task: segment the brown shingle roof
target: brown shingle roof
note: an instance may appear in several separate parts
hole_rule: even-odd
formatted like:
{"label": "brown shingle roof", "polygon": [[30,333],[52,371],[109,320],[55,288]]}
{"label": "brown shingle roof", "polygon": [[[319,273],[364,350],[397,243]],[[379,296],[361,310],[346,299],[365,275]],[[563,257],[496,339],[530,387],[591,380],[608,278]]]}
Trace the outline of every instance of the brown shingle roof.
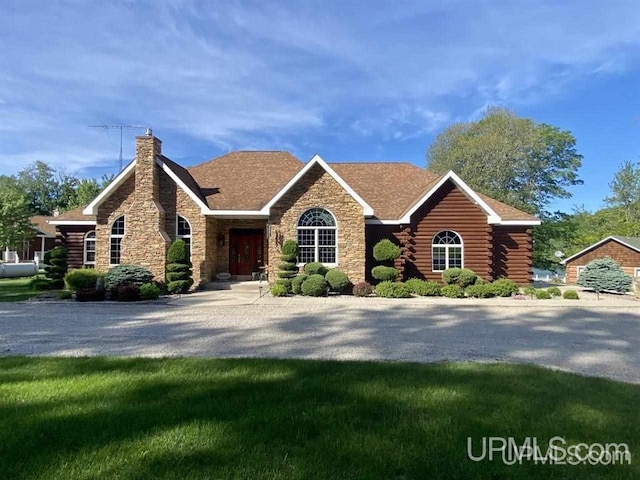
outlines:
{"label": "brown shingle roof", "polygon": [[303,166],[302,162],[288,152],[278,151],[239,151],[227,154],[196,166],[190,167],[187,170],[197,184],[211,209],[228,210],[260,210],[280,190],[285,186],[288,182]]}
{"label": "brown shingle roof", "polygon": [[55,217],[49,217],[49,220],[58,221],[56,220],[83,221],[96,221],[96,216],[92,215],[84,215],[82,212],[85,207],[83,206],[66,212],[59,215]]}
{"label": "brown shingle roof", "polygon": [[31,223],[42,233],[51,237],[56,237],[56,230],[55,226],[48,224],[47,221],[56,218],[51,216],[34,216],[30,218]]}
{"label": "brown shingle roof", "polygon": [[511,221],[533,221],[540,220],[536,217],[497,200],[477,192],[480,197],[500,216],[502,220]]}
{"label": "brown shingle roof", "polygon": [[203,195],[197,183],[186,169],[163,155],[161,155],[161,159],[184,184],[205,204],[207,204],[207,200]]}
{"label": "brown shingle roof", "polygon": [[409,163],[389,162],[373,162],[369,163],[331,163],[330,165],[374,210],[376,217],[381,220],[396,220],[428,191],[426,187],[433,184],[439,177],[434,174]]}

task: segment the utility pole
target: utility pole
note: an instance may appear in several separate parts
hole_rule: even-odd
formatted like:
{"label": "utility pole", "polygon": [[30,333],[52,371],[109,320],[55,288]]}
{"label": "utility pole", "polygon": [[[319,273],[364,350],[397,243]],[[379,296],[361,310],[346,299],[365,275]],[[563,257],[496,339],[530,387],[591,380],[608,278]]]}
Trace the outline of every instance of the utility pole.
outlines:
{"label": "utility pole", "polygon": [[143,129],[147,127],[132,125],[124,125],[120,124],[112,125],[103,124],[101,125],[89,125],[90,128],[100,128],[104,131],[111,129],[120,129],[120,137],[119,160],[119,172],[122,171],[123,165],[123,129]]}

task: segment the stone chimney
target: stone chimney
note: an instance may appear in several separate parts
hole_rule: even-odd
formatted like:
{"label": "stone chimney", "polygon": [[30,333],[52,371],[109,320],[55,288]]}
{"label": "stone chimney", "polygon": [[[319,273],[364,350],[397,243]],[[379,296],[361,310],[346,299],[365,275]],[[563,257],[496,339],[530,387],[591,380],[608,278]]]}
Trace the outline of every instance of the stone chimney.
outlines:
{"label": "stone chimney", "polygon": [[135,182],[136,198],[143,200],[157,200],[159,197],[159,173],[155,161],[155,157],[161,154],[161,140],[153,136],[151,129],[147,129],[145,135],[136,137],[136,155]]}

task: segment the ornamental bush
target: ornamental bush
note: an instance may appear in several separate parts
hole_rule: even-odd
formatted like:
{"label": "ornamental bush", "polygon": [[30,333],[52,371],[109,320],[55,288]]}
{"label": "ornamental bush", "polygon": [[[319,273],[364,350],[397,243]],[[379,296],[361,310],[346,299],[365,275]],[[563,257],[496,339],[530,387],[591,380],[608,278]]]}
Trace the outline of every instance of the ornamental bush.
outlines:
{"label": "ornamental bush", "polygon": [[632,280],[630,276],[625,273],[619,264],[609,257],[599,259],[595,259],[588,263],[578,279],[577,284],[586,288],[595,290],[598,298],[601,291],[612,291],[622,293],[628,292],[631,288]]}
{"label": "ornamental bush", "polygon": [[380,265],[373,268],[371,272],[374,278],[379,281],[395,281],[398,277],[400,273],[396,268],[382,265]]}
{"label": "ornamental bush", "polygon": [[408,286],[404,283],[391,281],[384,281],[375,286],[375,292],[377,296],[385,298],[407,298],[411,297],[411,291]]}
{"label": "ornamental bush", "polygon": [[303,268],[304,272],[308,275],[320,275],[324,277],[328,270],[329,269],[319,262],[312,262],[305,264]]}
{"label": "ornamental bush", "polygon": [[286,288],[288,294],[292,292],[292,279],[286,278],[279,278],[273,283],[279,285],[280,285],[285,288]]}
{"label": "ornamental bush", "polygon": [[67,249],[61,246],[56,246],[44,255],[45,271],[45,275],[50,281],[50,288],[55,289],[60,289],[64,287],[64,278],[68,270],[67,257]]}
{"label": "ornamental bush", "polygon": [[159,298],[161,292],[160,287],[153,283],[147,283],[140,286],[140,298],[143,300],[154,300]]}
{"label": "ornamental bush", "polygon": [[327,282],[323,276],[319,274],[311,274],[302,284],[301,289],[303,294],[307,296],[312,296],[316,297],[323,296],[326,294],[328,286]]}
{"label": "ornamental bush", "polygon": [[562,295],[564,299],[574,300],[578,300],[579,298],[578,292],[575,290],[566,290]]}
{"label": "ornamental bush", "polygon": [[557,287],[555,286],[554,286],[547,288],[546,292],[547,291],[552,297],[560,297],[562,294],[561,290]]}
{"label": "ornamental bush", "polygon": [[544,300],[551,299],[552,297],[550,293],[546,290],[542,290],[542,289],[536,291],[535,296],[537,299]]}
{"label": "ornamental bush", "polygon": [[140,287],[135,284],[122,284],[116,287],[117,291],[117,300],[123,302],[136,301],[140,299]]}
{"label": "ornamental bush", "polygon": [[335,292],[340,293],[344,292],[351,283],[348,277],[345,273],[340,270],[336,269],[329,269],[325,275],[325,279],[329,285],[331,291]]}
{"label": "ornamental bush", "polygon": [[281,251],[281,262],[278,267],[276,284],[283,286],[287,290],[287,294],[292,292],[292,279],[298,274],[298,268],[295,262],[295,258],[297,257],[298,249],[298,245],[296,241],[292,240],[286,240],[283,244]]}
{"label": "ornamental bush", "polygon": [[354,296],[359,297],[365,297],[371,295],[373,292],[373,287],[367,282],[362,282],[357,283],[353,287],[352,292]]}
{"label": "ornamental bush", "polygon": [[442,287],[441,290],[441,295],[445,297],[452,298],[465,298],[465,291],[459,285],[455,284],[450,284]]}
{"label": "ornamental bush", "polygon": [[429,281],[422,280],[422,279],[413,278],[406,281],[405,283],[412,293],[417,295],[424,296],[440,296],[440,286],[437,282]]}
{"label": "ornamental bush", "polygon": [[527,286],[523,288],[523,293],[530,298],[533,299],[537,290],[533,287],[531,286]]}
{"label": "ornamental bush", "polygon": [[301,289],[302,283],[310,276],[305,274],[301,274],[291,279],[291,287],[292,293],[297,295],[302,294],[302,287]]}
{"label": "ornamental bush", "polygon": [[167,253],[167,261],[166,272],[167,288],[170,293],[186,293],[193,284],[190,256],[188,244],[181,239],[177,239],[171,245]]}
{"label": "ornamental bush", "polygon": [[84,269],[73,269],[67,272],[64,278],[65,284],[70,291],[75,292],[81,289],[95,289],[99,278],[103,277],[105,275],[91,268],[86,268]]}
{"label": "ornamental bush", "polygon": [[271,287],[270,292],[274,297],[282,297],[287,295],[288,294],[288,290],[285,285],[276,283]]}
{"label": "ornamental bush", "polygon": [[298,246],[297,241],[289,239],[291,240],[286,240],[283,244],[281,251],[282,256],[283,255],[293,255],[295,259],[297,256],[299,252],[299,248]]}
{"label": "ornamental bush", "polygon": [[89,288],[81,288],[75,291],[75,300],[79,302],[94,301],[101,301],[105,300],[105,291],[102,289],[97,289],[94,287]]}
{"label": "ornamental bush", "polygon": [[505,278],[501,278],[496,280],[489,284],[492,292],[495,296],[500,297],[509,297],[519,292],[519,288],[517,284],[513,281],[509,279]]}
{"label": "ornamental bush", "polygon": [[454,268],[449,268],[443,271],[441,275],[443,283],[446,285],[458,284],[462,268],[452,267]]}
{"label": "ornamental bush", "polygon": [[111,268],[104,277],[104,287],[108,290],[123,284],[133,284],[139,286],[146,283],[150,283],[153,279],[153,275],[149,270],[144,267],[127,264],[122,264]]}
{"label": "ornamental bush", "polygon": [[489,298],[494,296],[494,294],[490,284],[486,283],[481,283],[483,284],[478,284],[470,285],[466,287],[465,292],[468,297],[477,298]]}
{"label": "ornamental bush", "polygon": [[479,277],[475,272],[468,268],[464,268],[460,270],[457,283],[463,288],[466,288],[467,286],[474,285]]}
{"label": "ornamental bush", "polygon": [[384,239],[375,244],[373,251],[373,256],[377,261],[390,264],[397,258],[401,255],[401,250],[399,246],[398,246],[388,239]]}

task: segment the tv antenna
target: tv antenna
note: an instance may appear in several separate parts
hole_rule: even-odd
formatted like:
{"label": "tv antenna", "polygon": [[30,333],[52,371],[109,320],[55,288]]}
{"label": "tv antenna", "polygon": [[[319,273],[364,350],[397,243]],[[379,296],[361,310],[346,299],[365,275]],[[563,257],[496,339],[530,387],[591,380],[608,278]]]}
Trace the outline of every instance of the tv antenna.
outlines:
{"label": "tv antenna", "polygon": [[142,129],[147,128],[143,126],[129,125],[118,124],[112,125],[103,124],[101,125],[89,125],[90,128],[100,128],[104,131],[111,129],[120,129],[120,136],[119,159],[119,171],[122,171],[123,165],[123,129]]}

